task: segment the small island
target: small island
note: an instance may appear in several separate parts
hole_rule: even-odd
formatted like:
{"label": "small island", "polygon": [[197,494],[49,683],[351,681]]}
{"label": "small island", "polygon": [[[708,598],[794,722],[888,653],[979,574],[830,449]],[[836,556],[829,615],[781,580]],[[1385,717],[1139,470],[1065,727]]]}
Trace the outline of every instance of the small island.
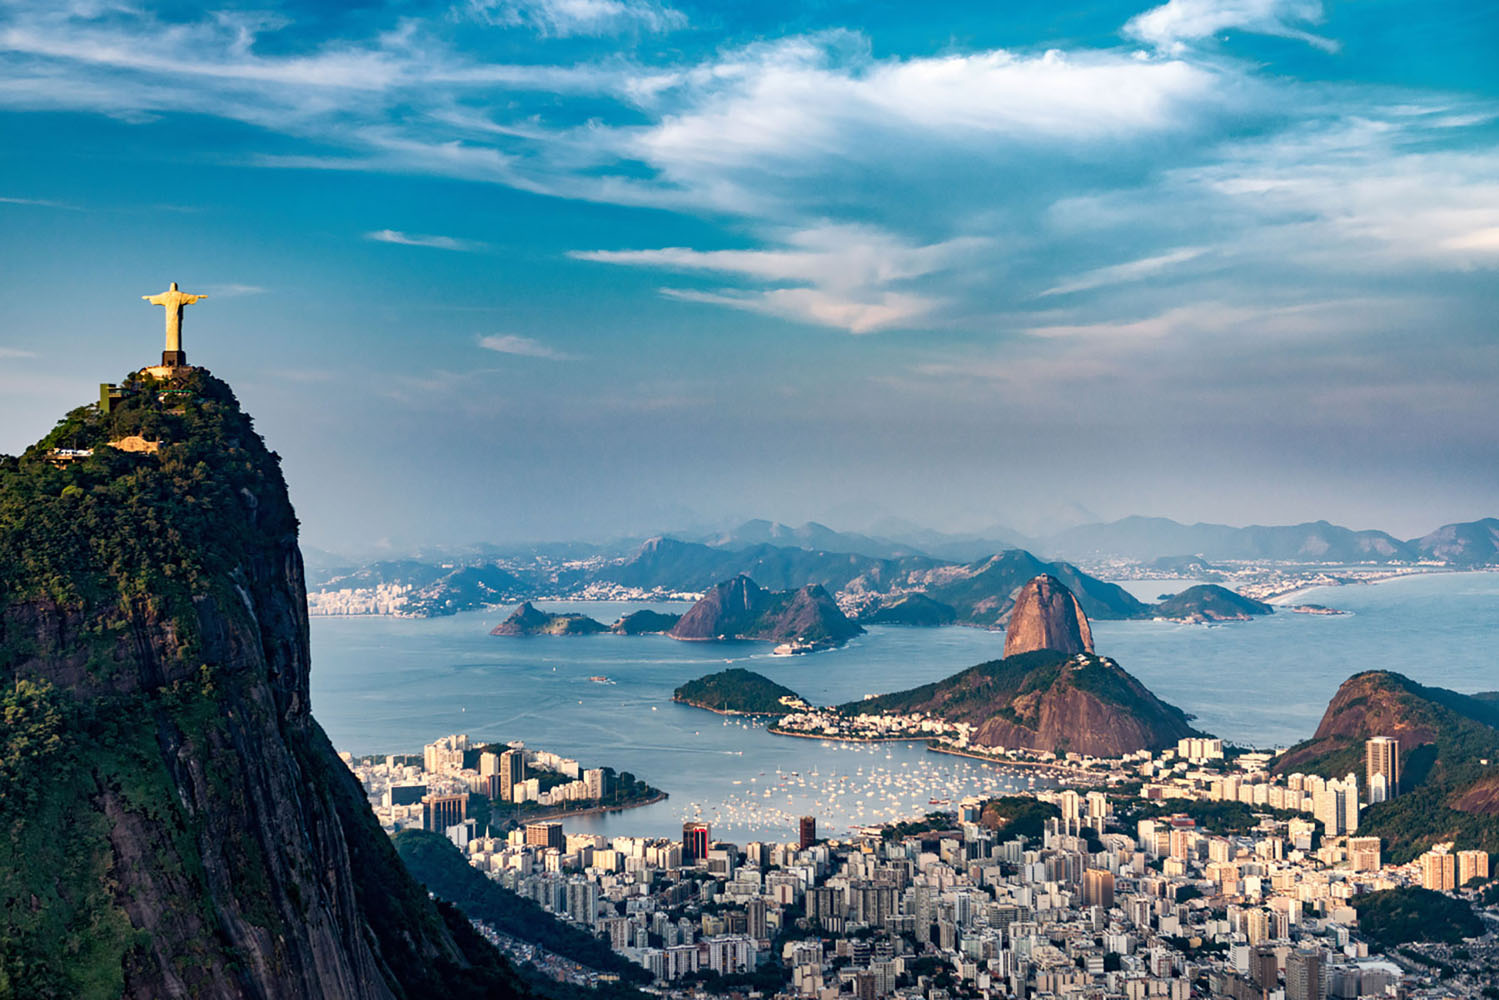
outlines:
{"label": "small island", "polygon": [[792,690],[774,682],[760,674],[741,668],[733,668],[688,682],[674,690],[673,701],[722,714],[736,714],[778,716],[807,710],[811,706]]}
{"label": "small island", "polygon": [[623,616],[611,626],[610,631],[623,635],[663,634],[672,631],[682,616],[678,614],[664,613],[647,609],[643,609]]}
{"label": "small island", "polygon": [[1229,589],[1213,584],[1193,586],[1164,600],[1153,609],[1156,617],[1190,623],[1212,623],[1232,621],[1250,621],[1252,617],[1272,614],[1275,610],[1271,605],[1245,597]]}
{"label": "small island", "polygon": [[802,653],[837,647],[865,630],[847,618],[827,591],[821,585],[809,585],[796,590],[767,591],[742,574],[716,585],[685,613],[668,634],[677,639],[693,641],[752,640],[778,643],[777,654]]}
{"label": "small island", "polygon": [[528,601],[520,606],[503,622],[491,631],[491,635],[502,636],[558,635],[563,636],[591,635],[609,631],[608,627],[594,619],[580,614],[558,614],[545,612],[537,609]]}
{"label": "small island", "polygon": [[1313,615],[1329,616],[1348,615],[1348,611],[1332,608],[1318,604],[1301,604],[1290,606],[1286,609],[1293,613]]}

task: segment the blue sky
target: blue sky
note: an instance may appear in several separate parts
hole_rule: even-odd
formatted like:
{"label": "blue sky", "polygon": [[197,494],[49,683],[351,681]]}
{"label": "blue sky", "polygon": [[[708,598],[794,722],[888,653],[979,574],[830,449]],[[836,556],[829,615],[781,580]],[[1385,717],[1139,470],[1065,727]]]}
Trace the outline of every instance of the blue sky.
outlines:
{"label": "blue sky", "polygon": [[20,0],[0,5],[0,451],[21,450],[61,412],[159,351],[160,316],[138,299],[174,280],[211,298],[187,311],[188,355],[232,382],[285,462],[309,541],[329,548],[610,535],[747,515],[860,524],[887,513],[941,528],[1046,527],[1077,509],[1247,523],[1325,518],[1407,534],[1496,511],[1499,265],[1499,4],[1289,0],[969,4],[694,4],[636,0],[461,0],[457,3],[221,6]]}

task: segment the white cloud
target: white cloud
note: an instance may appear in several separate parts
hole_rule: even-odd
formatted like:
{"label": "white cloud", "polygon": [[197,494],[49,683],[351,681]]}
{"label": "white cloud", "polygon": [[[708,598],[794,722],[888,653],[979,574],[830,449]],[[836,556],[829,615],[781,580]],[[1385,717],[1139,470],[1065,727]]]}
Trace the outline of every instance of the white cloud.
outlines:
{"label": "white cloud", "polygon": [[467,9],[474,18],[497,26],[529,28],[544,36],[556,37],[609,35],[629,31],[661,33],[686,27],[687,19],[682,12],[651,0],[470,0]]}
{"label": "white cloud", "polygon": [[1203,247],[1185,247],[1163,254],[1119,264],[1096,269],[1077,275],[1039,293],[1038,297],[1069,294],[1115,284],[1135,281],[1156,275],[1176,265],[1199,258],[1207,251]]}
{"label": "white cloud", "polygon": [[753,283],[779,286],[759,289],[663,290],[665,295],[682,300],[719,304],[862,333],[909,325],[927,318],[943,304],[941,297],[915,292],[903,287],[915,279],[928,279],[959,264],[964,258],[991,245],[987,238],[963,237],[928,245],[914,244],[872,226],[824,225],[777,235],[777,249],[700,251],[681,247],[646,250],[572,252],[574,258],[596,262],[725,275]]}
{"label": "white cloud", "polygon": [[486,245],[481,242],[440,235],[412,234],[390,229],[385,229],[365,233],[365,238],[374,241],[399,245],[465,252],[474,252],[484,249]]}
{"label": "white cloud", "polygon": [[263,287],[255,285],[232,283],[204,285],[204,293],[217,298],[227,298],[261,294],[267,290]]}
{"label": "white cloud", "polygon": [[1320,24],[1324,18],[1321,0],[1168,0],[1168,2],[1134,17],[1124,27],[1125,35],[1147,43],[1164,52],[1179,54],[1185,50],[1186,45],[1231,29],[1300,40],[1328,52],[1335,52],[1340,47],[1336,41],[1311,33],[1299,26]]}
{"label": "white cloud", "polygon": [[575,356],[560,352],[534,339],[516,335],[504,335],[496,334],[479,337],[478,344],[485,349],[505,354],[559,361],[577,360]]}

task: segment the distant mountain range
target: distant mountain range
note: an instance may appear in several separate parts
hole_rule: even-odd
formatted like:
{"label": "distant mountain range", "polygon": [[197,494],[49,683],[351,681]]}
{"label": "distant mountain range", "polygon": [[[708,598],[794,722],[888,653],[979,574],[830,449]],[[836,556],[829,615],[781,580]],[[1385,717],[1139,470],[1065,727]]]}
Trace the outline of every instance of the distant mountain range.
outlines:
{"label": "distant mountain range", "polygon": [[[1152,610],[1116,585],[1099,580],[1064,558],[1044,559],[1033,552],[1057,553],[1095,565],[1123,559],[1169,574],[1226,581],[1213,562],[1289,563],[1324,566],[1437,564],[1456,569],[1499,565],[1499,518],[1446,525],[1418,539],[1401,540],[1381,531],[1357,531],[1321,521],[1292,526],[1238,528],[1212,524],[1184,525],[1165,518],[1132,517],[1107,524],[1084,525],[1033,543],[1033,547],[983,551],[977,558],[962,560],[919,550],[916,545],[870,535],[840,532],[811,521],[797,528],[760,519],[698,541],[659,535],[624,553],[595,549],[585,558],[559,558],[561,546],[534,546],[506,557],[464,563],[405,558],[308,573],[317,613],[369,613],[374,608],[422,618],[541,597],[587,598],[696,595],[742,574],[768,590],[790,592],[812,584],[826,588],[848,615],[868,621],[933,625],[940,620],[991,627],[1005,624],[1015,589],[1035,575],[1052,575],[1071,589],[1090,618],[1146,617]],[[958,551],[979,543],[929,532],[924,540],[939,551]],[[349,602],[321,598],[344,590],[370,592],[381,588],[381,599]],[[886,611],[913,594],[922,594],[941,607],[906,605],[898,611]],[[1191,617],[1168,609],[1166,617]]]}

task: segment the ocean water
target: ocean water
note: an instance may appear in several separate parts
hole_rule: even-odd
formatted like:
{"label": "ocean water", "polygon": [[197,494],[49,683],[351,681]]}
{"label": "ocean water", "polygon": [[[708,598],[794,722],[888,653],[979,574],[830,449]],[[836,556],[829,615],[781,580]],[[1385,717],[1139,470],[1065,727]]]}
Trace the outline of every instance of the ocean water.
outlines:
{"label": "ocean water", "polygon": [[[674,704],[669,700],[676,685],[733,664],[756,670],[819,703],[835,703],[925,683],[1002,654],[1003,634],[984,630],[878,627],[841,649],[796,657],[773,657],[762,643],[683,643],[660,636],[492,637],[487,634],[506,612],[474,612],[440,619],[316,618],[312,624],[312,710],[337,747],[357,754],[411,752],[438,736],[461,731],[481,740],[512,740],[627,771],[671,793],[666,802],[620,813],[569,819],[568,831],[674,835],[684,818],[708,818],[718,835],[739,839],[789,839],[799,814],[813,813],[826,833],[923,811],[935,800],[1026,787],[1027,778],[980,762],[930,753],[914,743],[856,745],[771,736],[763,726]],[[1399,670],[1421,681],[1467,691],[1499,688],[1493,645],[1499,634],[1499,574],[1442,574],[1306,593],[1301,600],[1349,610],[1348,616],[1326,617],[1281,613],[1248,623],[1208,627],[1159,622],[1097,622],[1095,643],[1159,695],[1195,715],[1198,727],[1236,741],[1260,746],[1283,745],[1310,735],[1336,686],[1353,672],[1375,668]],[[607,622],[641,604],[544,604],[548,610],[576,610]]]}

